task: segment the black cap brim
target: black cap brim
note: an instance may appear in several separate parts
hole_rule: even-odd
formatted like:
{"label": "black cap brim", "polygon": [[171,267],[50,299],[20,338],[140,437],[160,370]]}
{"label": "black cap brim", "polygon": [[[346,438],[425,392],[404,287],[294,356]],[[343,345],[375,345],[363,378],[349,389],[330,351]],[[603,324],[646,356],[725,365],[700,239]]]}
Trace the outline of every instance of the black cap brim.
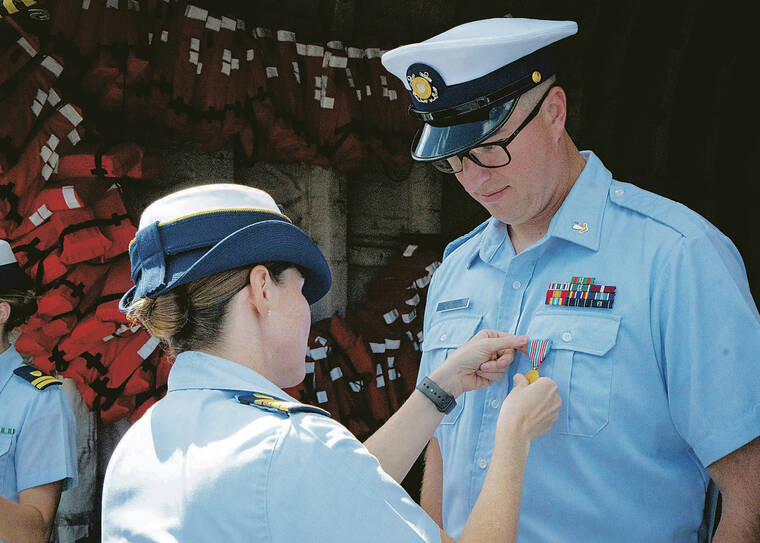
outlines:
{"label": "black cap brim", "polygon": [[426,123],[416,137],[412,147],[412,156],[414,160],[426,162],[447,158],[482,142],[497,132],[509,118],[514,110],[519,98],[518,97],[496,105],[489,109],[487,118],[445,126],[437,126]]}

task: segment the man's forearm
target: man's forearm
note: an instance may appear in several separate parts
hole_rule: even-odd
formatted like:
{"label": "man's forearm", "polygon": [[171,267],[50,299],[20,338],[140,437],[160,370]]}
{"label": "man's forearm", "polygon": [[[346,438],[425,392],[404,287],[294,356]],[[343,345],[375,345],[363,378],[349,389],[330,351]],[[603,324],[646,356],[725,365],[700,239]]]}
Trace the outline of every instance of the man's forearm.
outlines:
{"label": "man's forearm", "polygon": [[717,530],[713,539],[713,543],[757,543],[760,539],[760,510],[750,508],[732,504],[731,502],[724,499],[721,516]]}
{"label": "man's forearm", "polygon": [[49,527],[39,510],[30,505],[21,505],[0,496],[0,539],[6,543],[27,543],[46,542],[49,537]]}

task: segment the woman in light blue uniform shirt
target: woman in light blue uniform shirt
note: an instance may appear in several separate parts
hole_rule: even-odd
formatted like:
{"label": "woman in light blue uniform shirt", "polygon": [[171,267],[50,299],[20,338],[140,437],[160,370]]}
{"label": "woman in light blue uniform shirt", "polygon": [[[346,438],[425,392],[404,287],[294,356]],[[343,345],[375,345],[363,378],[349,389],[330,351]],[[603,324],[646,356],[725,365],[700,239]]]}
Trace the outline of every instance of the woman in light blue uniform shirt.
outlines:
{"label": "woman in light blue uniform shirt", "polygon": [[26,365],[9,340],[11,330],[26,320],[37,310],[32,282],[19,267],[9,244],[0,239],[0,543],[32,543],[48,541],[62,491],[75,486],[77,481],[76,429],[74,416],[57,379]]}
{"label": "woman in light blue uniform shirt", "polygon": [[[455,352],[364,445],[321,409],[300,404],[281,390],[304,380],[310,306],[329,290],[331,279],[327,262],[312,240],[290,222],[266,192],[228,183],[188,188],[155,201],[143,212],[130,255],[135,286],[122,299],[121,308],[165,343],[177,358],[168,377],[168,393],[126,433],[109,462],[103,492],[102,526],[103,542],[325,542],[339,541],[428,542],[451,541],[399,485],[457,395],[502,379],[516,349],[525,349],[528,339],[486,330]],[[554,383],[546,378],[530,385],[519,375],[516,388],[503,403],[488,479],[460,541],[501,542],[515,540],[523,472],[531,441],[550,428],[560,404]]]}

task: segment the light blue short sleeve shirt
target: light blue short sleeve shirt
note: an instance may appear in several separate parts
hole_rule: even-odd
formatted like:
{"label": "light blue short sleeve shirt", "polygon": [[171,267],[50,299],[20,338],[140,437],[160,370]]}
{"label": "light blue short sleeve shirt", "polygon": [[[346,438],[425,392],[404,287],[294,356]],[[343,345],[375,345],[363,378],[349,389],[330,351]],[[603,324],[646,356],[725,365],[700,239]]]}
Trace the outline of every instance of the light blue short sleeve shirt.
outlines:
{"label": "light blue short sleeve shirt", "polygon": [[27,381],[12,372],[23,365],[22,358],[12,345],[0,355],[0,496],[18,503],[20,491],[61,480],[64,491],[77,485],[76,423],[72,410],[60,386],[49,386],[41,391]]}
{"label": "light blue short sleeve shirt", "polygon": [[440,542],[439,528],[381,468],[377,460],[343,426],[328,417],[313,413],[279,413],[239,403],[235,396],[251,391],[295,401],[258,373],[235,363],[197,351],[180,354],[170,372],[167,396],[150,409],[126,434],[113,454],[106,473],[103,494],[102,530],[104,542],[291,542],[360,541],[367,542]]}
{"label": "light blue short sleeve shirt", "polygon": [[[628,184],[617,182],[594,154],[585,151],[586,166],[541,241],[515,256],[505,225],[493,218],[450,245],[432,281],[425,315],[421,378],[442,363],[448,353],[485,327],[552,341],[552,347],[539,372],[556,381],[563,403],[553,428],[532,445],[523,490],[519,537],[521,543],[620,541],[629,543],[658,541],[681,542],[706,541],[716,497],[706,467],[760,435],[760,318],[751,296],[742,259],[731,242],[703,218],[683,206]],[[436,431],[443,458],[443,529],[458,538],[482,487],[493,450],[495,425],[501,404],[511,388],[511,375],[532,369],[526,355],[518,354],[505,379],[491,387],[466,393]],[[546,295],[551,283],[572,281],[572,277],[593,277],[595,284],[617,287],[612,309],[546,305]],[[437,311],[438,302],[468,298],[468,307],[453,311]]]}

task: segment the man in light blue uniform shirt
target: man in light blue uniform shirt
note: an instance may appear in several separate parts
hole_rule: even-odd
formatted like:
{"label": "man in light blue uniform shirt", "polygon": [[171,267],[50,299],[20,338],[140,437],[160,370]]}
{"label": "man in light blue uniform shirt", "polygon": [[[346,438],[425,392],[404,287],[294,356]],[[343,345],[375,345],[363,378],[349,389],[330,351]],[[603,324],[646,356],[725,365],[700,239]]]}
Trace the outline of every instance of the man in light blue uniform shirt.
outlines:
{"label": "man in light blue uniform shirt", "polygon": [[0,543],[43,541],[49,539],[61,492],[77,485],[76,427],[74,415],[60,386],[60,381],[25,364],[13,345],[9,344],[9,333],[16,326],[24,322],[36,309],[32,282],[19,267],[9,244],[0,239]]}
{"label": "man in light blue uniform shirt", "polygon": [[[564,404],[551,431],[533,444],[526,469],[519,533],[519,542],[653,542],[700,542],[710,540],[717,488],[723,493],[722,519],[714,541],[759,541],[760,532],[760,317],[750,294],[743,262],[734,245],[704,218],[679,204],[615,179],[593,152],[578,152],[564,128],[567,110],[565,92],[554,84],[555,58],[552,49],[577,30],[573,22],[496,19],[465,24],[427,41],[395,49],[383,57],[384,66],[406,83],[412,95],[412,112],[426,123],[414,142],[413,157],[452,174],[493,217],[448,247],[431,283],[425,315],[421,377],[441,364],[447,352],[488,327],[552,342],[543,363],[520,353],[509,371],[525,373],[533,368],[556,381]],[[460,533],[482,487],[491,456],[497,410],[512,385],[506,377],[499,386],[468,392],[437,429],[428,449],[421,504],[454,538]]]}
{"label": "man in light blue uniform shirt", "polygon": [[[179,354],[169,376],[167,395],[124,436],[109,463],[104,490],[103,541],[265,541],[270,542],[375,540],[375,536],[387,541],[440,541],[439,528],[382,469],[377,461],[344,427],[325,415],[314,412],[278,413],[242,404],[235,397],[253,391],[298,403],[275,385],[248,367],[209,354],[190,351]],[[166,487],[176,480],[182,480],[184,488]],[[176,500],[166,499],[168,493],[177,494]]]}

